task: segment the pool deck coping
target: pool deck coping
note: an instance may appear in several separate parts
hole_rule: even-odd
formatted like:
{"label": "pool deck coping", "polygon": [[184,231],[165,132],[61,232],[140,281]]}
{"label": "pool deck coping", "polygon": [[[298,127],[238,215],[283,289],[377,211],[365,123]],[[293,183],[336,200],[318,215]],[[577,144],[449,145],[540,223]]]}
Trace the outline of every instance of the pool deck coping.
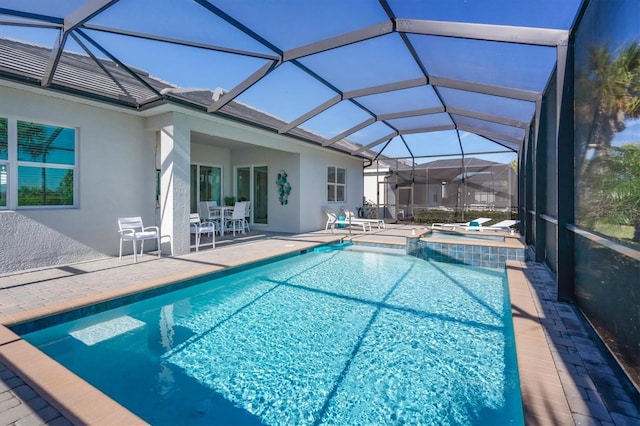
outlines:
{"label": "pool deck coping", "polygon": [[[82,296],[0,316],[0,364],[5,364],[9,371],[1,370],[4,376],[15,377],[45,400],[67,420],[74,424],[145,424],[142,420],[40,352],[4,326],[23,322],[64,310],[68,310],[162,286],[170,282],[194,277],[228,268],[304,250],[332,242],[353,239],[370,242],[387,243],[396,237],[396,244],[401,245],[398,241],[412,235],[412,226],[375,234],[339,233],[324,234],[319,239],[317,234],[302,234],[291,238],[296,244],[278,248],[245,250],[244,256],[226,256],[224,262],[220,262],[221,249],[205,250],[185,256],[197,266],[189,271],[164,275],[160,278],[133,280],[130,285],[98,294]],[[594,408],[595,404],[586,397],[581,401],[576,401],[570,390],[580,378],[567,375],[559,365],[558,351],[544,328],[550,310],[538,296],[527,272],[530,265],[524,262],[509,261],[506,268],[509,282],[525,421],[526,425],[567,425],[582,424],[585,419],[588,424],[623,424],[611,419],[640,419],[640,415],[631,407],[622,416],[615,413],[602,413],[606,397],[590,398],[599,401],[601,406]],[[16,396],[17,402],[22,402],[25,416],[44,418],[36,406],[30,411],[27,403]],[[151,256],[145,256],[144,264],[151,266],[161,263]],[[6,414],[0,401],[0,420]],[[0,425],[14,424],[1,421]],[[3,389],[0,380],[0,396]],[[58,418],[57,423],[66,424]],[[196,260],[207,257],[207,261]]]}

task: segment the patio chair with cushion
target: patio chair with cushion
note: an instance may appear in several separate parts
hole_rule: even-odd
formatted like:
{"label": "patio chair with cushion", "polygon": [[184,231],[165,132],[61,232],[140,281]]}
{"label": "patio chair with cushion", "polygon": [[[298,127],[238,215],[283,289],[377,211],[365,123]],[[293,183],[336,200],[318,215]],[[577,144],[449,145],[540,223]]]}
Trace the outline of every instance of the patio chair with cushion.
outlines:
{"label": "patio chair with cushion", "polygon": [[119,258],[121,261],[122,255],[122,247],[123,241],[131,241],[133,245],[134,263],[137,263],[137,242],[141,241],[140,255],[142,256],[144,249],[144,241],[148,239],[155,239],[157,242],[158,257],[161,257],[160,232],[158,226],[152,226],[144,227],[142,219],[139,217],[126,217],[118,218],[119,231],[120,237],[120,245]]}
{"label": "patio chair with cushion", "polygon": [[514,227],[519,223],[519,220],[504,220],[495,224],[487,226],[480,226],[479,229],[481,231],[487,230],[496,231],[514,231]]}
{"label": "patio chair with cushion", "polygon": [[476,229],[483,225],[483,224],[492,220],[491,218],[485,218],[481,217],[470,221],[465,223],[433,223],[431,229],[445,229],[450,228],[448,229],[454,230],[457,228],[463,228],[461,229],[471,228]]}
{"label": "patio chair with cushion", "polygon": [[191,213],[190,216],[190,233],[195,235],[195,239],[196,251],[199,251],[200,241],[201,243],[201,237],[203,234],[207,234],[211,236],[212,240],[212,248],[215,248],[215,232],[218,230],[219,224],[215,222],[211,221],[201,221],[198,213]]}
{"label": "patio chair with cushion", "polygon": [[367,230],[371,231],[371,223],[367,222],[359,221],[352,219],[340,219],[332,210],[328,209],[323,209],[323,211],[327,217],[327,221],[326,223],[325,230],[331,229],[332,233],[337,225],[342,227],[349,226],[361,226],[363,231],[366,232]]}

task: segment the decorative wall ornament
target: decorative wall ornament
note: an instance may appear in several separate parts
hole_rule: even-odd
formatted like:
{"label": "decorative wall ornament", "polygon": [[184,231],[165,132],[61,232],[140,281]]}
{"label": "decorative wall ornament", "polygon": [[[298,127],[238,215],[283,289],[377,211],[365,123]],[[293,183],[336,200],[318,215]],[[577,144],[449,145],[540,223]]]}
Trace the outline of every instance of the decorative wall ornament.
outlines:
{"label": "decorative wall ornament", "polygon": [[277,186],[277,190],[279,195],[279,199],[282,206],[288,204],[288,197],[291,191],[291,186],[287,179],[287,175],[286,171],[282,170],[278,174],[276,182]]}

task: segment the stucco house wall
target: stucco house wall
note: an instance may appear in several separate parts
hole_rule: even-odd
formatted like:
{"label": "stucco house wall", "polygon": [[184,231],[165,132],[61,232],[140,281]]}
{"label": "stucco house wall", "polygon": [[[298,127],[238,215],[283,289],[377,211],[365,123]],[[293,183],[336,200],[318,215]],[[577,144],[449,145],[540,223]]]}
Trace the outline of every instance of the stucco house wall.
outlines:
{"label": "stucco house wall", "polygon": [[0,210],[0,273],[58,264],[65,264],[117,253],[119,242],[116,217],[140,214],[148,225],[155,224],[155,143],[152,136],[144,128],[143,121],[139,118],[111,110],[49,96],[45,92],[37,93],[0,86],[0,116],[61,126],[76,128],[78,178],[77,208],[36,207],[14,210]]}
{"label": "stucco house wall", "polygon": [[[326,206],[338,213],[341,208],[345,207],[357,211],[357,208],[362,206],[363,190],[363,180],[362,161],[352,157],[340,155],[332,155],[327,152],[320,152],[313,155],[301,155],[301,185],[302,189],[301,194],[301,228],[303,232],[324,228],[327,219],[322,210]],[[327,170],[330,165],[346,169],[346,200],[342,202],[327,202]]]}
{"label": "stucco house wall", "polygon": [[[334,166],[347,168],[347,202],[338,204],[356,208],[362,201],[362,159],[316,147],[302,141],[220,117],[196,113],[179,106],[167,105],[151,111],[134,112],[88,100],[3,81],[0,87],[0,117],[75,128],[77,140],[77,163],[76,177],[78,188],[75,207],[42,207],[10,209],[0,208],[0,274],[118,255],[117,217],[142,216],[145,225],[160,225],[163,236],[163,255],[188,253],[190,249],[188,225],[189,197],[189,164],[198,162],[223,166],[224,195],[233,193],[234,166],[268,165],[268,224],[259,226],[266,231],[299,232],[323,229],[325,221],[320,210],[327,204],[327,166]],[[279,170],[286,170],[292,189],[287,206],[279,203],[275,180]],[[161,199],[156,203],[156,168],[161,170]],[[194,131],[209,137],[204,143],[190,143]],[[250,144],[239,149],[225,145],[221,140]],[[125,253],[131,253],[131,244],[125,244]]]}

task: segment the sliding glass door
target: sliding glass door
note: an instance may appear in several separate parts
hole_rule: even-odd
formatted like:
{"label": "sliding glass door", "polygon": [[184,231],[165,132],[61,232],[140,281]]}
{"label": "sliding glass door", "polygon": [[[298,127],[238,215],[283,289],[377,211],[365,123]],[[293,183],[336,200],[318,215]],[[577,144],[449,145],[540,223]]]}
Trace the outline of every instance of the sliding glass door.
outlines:
{"label": "sliding glass door", "polygon": [[235,168],[235,192],[237,200],[245,200],[251,202],[250,217],[250,223],[255,224],[267,224],[268,214],[268,170],[267,166],[244,166]]}
{"label": "sliding glass door", "polygon": [[253,180],[254,184],[253,195],[254,195],[253,202],[254,207],[253,210],[253,219],[254,223],[267,224],[268,200],[268,171],[267,166],[254,167],[254,173]]}
{"label": "sliding glass door", "polygon": [[221,206],[222,182],[222,168],[214,166],[195,164],[191,164],[191,189],[190,206],[192,214],[198,212],[198,201],[215,201]]}

